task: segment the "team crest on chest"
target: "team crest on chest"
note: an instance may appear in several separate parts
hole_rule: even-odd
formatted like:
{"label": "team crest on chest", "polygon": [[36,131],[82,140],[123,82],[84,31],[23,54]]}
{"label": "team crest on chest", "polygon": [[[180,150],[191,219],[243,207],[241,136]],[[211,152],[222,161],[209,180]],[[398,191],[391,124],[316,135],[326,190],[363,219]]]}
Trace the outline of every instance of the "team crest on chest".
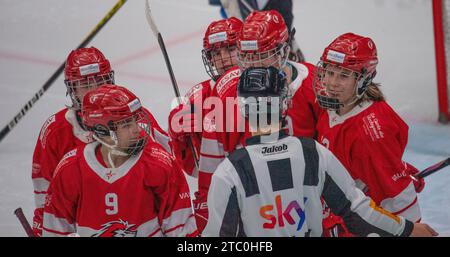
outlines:
{"label": "team crest on chest", "polygon": [[136,237],[137,235],[137,229],[135,224],[127,224],[129,223],[120,219],[119,221],[113,221],[103,224],[99,231],[92,236],[95,237]]}

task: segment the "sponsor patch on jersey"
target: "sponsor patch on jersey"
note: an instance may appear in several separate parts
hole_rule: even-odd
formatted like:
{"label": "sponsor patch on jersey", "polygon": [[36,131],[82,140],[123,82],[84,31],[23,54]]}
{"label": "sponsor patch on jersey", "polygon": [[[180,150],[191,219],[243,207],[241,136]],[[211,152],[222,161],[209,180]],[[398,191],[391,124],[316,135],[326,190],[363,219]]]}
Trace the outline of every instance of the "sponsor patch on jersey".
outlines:
{"label": "sponsor patch on jersey", "polygon": [[101,113],[93,113],[88,115],[90,116],[88,117],[93,118],[98,118],[103,116],[103,114]]}
{"label": "sponsor patch on jersey", "polygon": [[241,50],[246,51],[254,51],[258,50],[258,42],[256,40],[252,40],[246,41],[244,40],[239,42],[241,42]]}
{"label": "sponsor patch on jersey", "polygon": [[401,173],[397,173],[392,176],[392,180],[395,181],[396,181],[403,177],[407,177],[407,175],[406,171],[402,171]]}
{"label": "sponsor patch on jersey", "polygon": [[279,154],[284,153],[288,151],[288,146],[285,144],[281,144],[283,145],[275,145],[268,147],[263,147],[261,151],[261,155],[262,154],[265,156]]}
{"label": "sponsor patch on jersey", "polygon": [[384,133],[378,119],[375,114],[376,113],[370,113],[370,114],[364,117],[363,120],[363,128],[366,135],[370,137],[372,141],[377,141],[383,138],[384,138]]}
{"label": "sponsor patch on jersey", "polygon": [[221,97],[226,90],[227,89],[232,85],[232,80],[240,77],[241,73],[240,69],[236,69],[226,73],[219,81],[216,85],[216,90],[219,97]]}
{"label": "sponsor patch on jersey", "polygon": [[403,163],[403,167],[404,169],[400,172],[395,173],[392,177],[392,180],[396,182],[398,180],[403,177],[407,177],[408,176],[407,171],[408,167],[406,163],[404,161]]}
{"label": "sponsor patch on jersey", "polygon": [[100,69],[99,64],[95,63],[96,64],[91,64],[83,66],[82,65],[79,69],[81,77],[82,76],[90,75],[92,74],[99,73],[100,71]]}
{"label": "sponsor patch on jersey", "polygon": [[213,34],[208,37],[209,43],[210,44],[212,44],[225,41],[227,40],[227,33],[225,32],[221,32]]}
{"label": "sponsor patch on jersey", "polygon": [[53,115],[47,119],[42,128],[39,138],[40,139],[42,148],[46,149],[45,148],[46,144],[46,140],[48,135],[50,131],[48,128],[50,125],[56,121],[56,115]]}
{"label": "sponsor patch on jersey", "polygon": [[342,53],[331,50],[329,50],[326,58],[327,60],[338,63],[344,63],[344,62],[346,55]]}
{"label": "sponsor patch on jersey", "polygon": [[65,154],[62,159],[66,159],[76,155],[77,151],[77,149],[74,149],[70,151]]}
{"label": "sponsor patch on jersey", "polygon": [[142,107],[140,102],[139,99],[136,99],[132,101],[133,102],[128,103],[128,108],[129,106],[130,112],[134,113],[132,112],[134,112],[140,108]]}
{"label": "sponsor patch on jersey", "polygon": [[190,193],[188,192],[181,192],[183,193],[179,193],[179,197],[181,200],[186,199],[190,199]]}

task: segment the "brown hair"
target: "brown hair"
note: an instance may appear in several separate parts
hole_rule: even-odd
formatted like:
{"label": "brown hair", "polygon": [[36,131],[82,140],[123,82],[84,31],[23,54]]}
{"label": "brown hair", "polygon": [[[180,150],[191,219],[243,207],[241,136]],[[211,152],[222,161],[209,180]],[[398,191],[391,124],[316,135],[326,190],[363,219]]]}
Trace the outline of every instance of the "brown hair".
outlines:
{"label": "brown hair", "polygon": [[373,102],[384,101],[385,99],[385,97],[380,88],[381,84],[372,82],[367,88],[365,92],[361,98],[355,103],[358,105],[362,103],[362,102],[369,101],[375,101]]}

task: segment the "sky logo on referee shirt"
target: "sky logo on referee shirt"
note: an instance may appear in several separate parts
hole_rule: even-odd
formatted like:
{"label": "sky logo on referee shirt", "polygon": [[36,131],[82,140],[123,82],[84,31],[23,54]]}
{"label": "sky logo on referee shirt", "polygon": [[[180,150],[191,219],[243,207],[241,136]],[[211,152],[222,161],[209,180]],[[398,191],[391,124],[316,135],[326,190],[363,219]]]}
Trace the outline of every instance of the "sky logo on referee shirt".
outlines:
{"label": "sky logo on referee shirt", "polygon": [[[285,219],[289,225],[293,225],[297,224],[297,232],[303,227],[305,220],[306,216],[304,211],[300,205],[297,201],[291,201],[284,209],[283,206],[282,199],[280,195],[275,196],[275,206],[271,204],[260,207],[260,216],[269,221],[263,224],[263,229],[274,229],[277,225],[277,223],[279,227],[285,227]],[[305,204],[308,198],[304,198]]]}

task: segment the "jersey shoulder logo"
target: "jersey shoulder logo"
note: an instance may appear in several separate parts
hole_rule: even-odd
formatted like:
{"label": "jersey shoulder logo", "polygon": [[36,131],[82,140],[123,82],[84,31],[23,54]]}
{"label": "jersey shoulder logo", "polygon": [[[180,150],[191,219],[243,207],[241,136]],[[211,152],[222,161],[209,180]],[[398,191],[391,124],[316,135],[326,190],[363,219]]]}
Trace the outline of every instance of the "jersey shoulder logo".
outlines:
{"label": "jersey shoulder logo", "polygon": [[53,176],[54,177],[56,176],[60,169],[64,166],[69,162],[70,158],[76,156],[77,152],[77,148],[74,149],[66,153],[62,158],[55,169]]}
{"label": "jersey shoulder logo", "polygon": [[193,87],[186,93],[185,97],[189,98],[193,98],[195,94],[203,89],[203,85],[202,84],[198,84]]}
{"label": "jersey shoulder logo", "polygon": [[241,74],[241,70],[240,69],[236,69],[228,72],[220,79],[216,85],[216,88],[217,94],[220,98],[228,88],[233,85],[233,81],[237,81]]}
{"label": "jersey shoulder logo", "polygon": [[56,120],[56,115],[53,115],[47,119],[43,125],[41,131],[39,138],[41,143],[42,148],[45,149],[47,138],[47,137],[51,130],[50,131],[49,126],[55,122]]}
{"label": "jersey shoulder logo", "polygon": [[137,235],[137,230],[136,225],[132,224],[127,224],[129,223],[120,219],[119,221],[112,221],[102,225],[102,226],[98,232],[93,235],[93,237],[136,237]]}

